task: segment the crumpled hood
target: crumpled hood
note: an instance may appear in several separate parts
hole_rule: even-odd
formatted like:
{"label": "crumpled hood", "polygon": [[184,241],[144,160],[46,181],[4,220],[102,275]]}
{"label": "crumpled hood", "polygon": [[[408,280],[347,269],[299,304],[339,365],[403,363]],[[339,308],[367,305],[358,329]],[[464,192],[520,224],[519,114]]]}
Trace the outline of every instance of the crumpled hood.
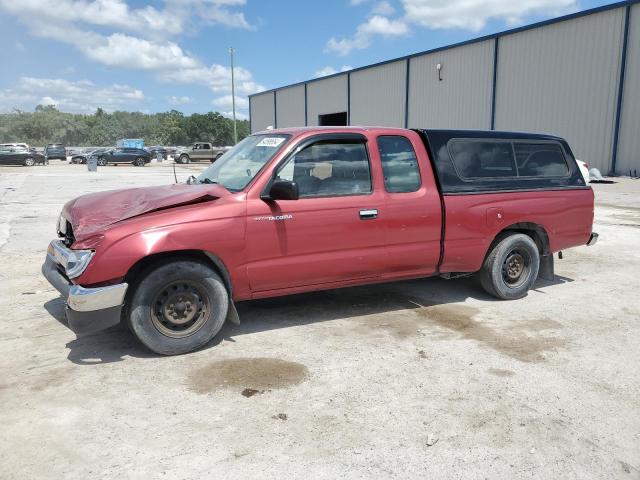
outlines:
{"label": "crumpled hood", "polygon": [[63,216],[68,219],[72,226],[75,239],[79,241],[99,232],[108,226],[120,221],[155,211],[190,204],[212,201],[230,194],[225,188],[219,185],[211,184],[190,185],[184,184],[176,184],[164,186],[135,188],[95,193],[80,196],[64,205]]}

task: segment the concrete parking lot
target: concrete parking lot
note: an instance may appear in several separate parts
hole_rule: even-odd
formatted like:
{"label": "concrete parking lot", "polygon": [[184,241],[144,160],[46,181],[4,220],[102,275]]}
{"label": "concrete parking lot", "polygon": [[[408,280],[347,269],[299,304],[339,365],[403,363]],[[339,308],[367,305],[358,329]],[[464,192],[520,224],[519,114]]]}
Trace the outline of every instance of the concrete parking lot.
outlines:
{"label": "concrete parking lot", "polygon": [[[63,202],[91,191],[173,182],[171,166],[106,167],[91,175],[80,165],[53,164],[45,168],[0,167],[0,311],[0,478],[137,478],[197,479],[202,478],[570,478],[583,479],[640,478],[640,197],[640,180],[619,179],[615,184],[594,186],[597,201],[595,230],[601,234],[598,245],[567,250],[564,259],[556,262],[556,281],[540,282],[523,301],[501,302],[484,295],[473,279],[455,280],[428,279],[302,295],[240,304],[241,326],[228,325],[209,347],[180,357],[159,357],[145,350],[122,327],[79,339],[65,326],[63,302],[39,272]],[[177,167],[180,180],[207,165]]]}

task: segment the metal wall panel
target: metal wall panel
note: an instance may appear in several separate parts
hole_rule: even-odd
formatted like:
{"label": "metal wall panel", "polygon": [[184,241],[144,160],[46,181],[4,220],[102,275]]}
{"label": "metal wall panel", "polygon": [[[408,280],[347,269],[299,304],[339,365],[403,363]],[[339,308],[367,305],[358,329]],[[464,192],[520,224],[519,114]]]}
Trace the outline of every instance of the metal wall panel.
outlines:
{"label": "metal wall panel", "polygon": [[350,88],[350,124],[355,125],[371,125],[395,127],[404,127],[405,109],[406,61],[399,61],[351,73]]}
{"label": "metal wall panel", "polygon": [[263,130],[269,126],[275,126],[274,105],[274,96],[273,92],[268,92],[263,94],[252,96],[250,99],[250,104],[251,126],[252,133]]}
{"label": "metal wall panel", "polygon": [[576,156],[604,172],[609,170],[612,153],[612,141],[622,45],[624,18],[624,7],[504,36],[499,41],[496,110],[496,129],[542,132],[560,135],[568,140]]}
{"label": "metal wall panel", "polygon": [[[415,57],[410,60],[409,91],[409,106],[408,127],[413,128],[466,128],[489,129],[491,125],[491,111],[492,95],[494,39]],[[440,82],[436,67],[439,62],[442,66]]]}
{"label": "metal wall panel", "polygon": [[346,112],[348,108],[347,103],[347,75],[345,74],[325,79],[313,81],[307,84],[307,99],[308,125],[313,126],[318,125],[318,116],[331,113]]}
{"label": "metal wall panel", "polygon": [[621,174],[628,175],[630,171],[636,170],[640,174],[640,4],[636,4],[631,9],[630,15],[629,34],[627,48],[627,58],[620,130],[616,171]]}
{"label": "metal wall panel", "polygon": [[296,127],[305,126],[304,85],[300,85],[292,87],[276,90],[276,97],[277,123],[278,128],[291,127]]}

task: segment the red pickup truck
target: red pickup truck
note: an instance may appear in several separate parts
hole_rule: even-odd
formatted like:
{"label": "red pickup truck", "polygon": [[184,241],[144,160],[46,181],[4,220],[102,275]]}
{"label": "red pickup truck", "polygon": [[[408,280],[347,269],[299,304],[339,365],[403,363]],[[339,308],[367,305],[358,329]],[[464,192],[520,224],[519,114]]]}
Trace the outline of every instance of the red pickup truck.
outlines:
{"label": "red pickup truck", "polygon": [[159,354],[181,354],[205,345],[220,331],[226,319],[239,322],[234,302],[325,289],[438,275],[450,278],[475,273],[486,292],[502,299],[523,298],[538,277],[553,278],[553,253],[570,247],[595,243],[598,235],[592,232],[594,194],[586,185],[567,142],[555,136],[489,131],[417,130],[370,127],[274,129],[250,135],[188,184],[129,189],[85,195],[66,203],[58,222],[58,239],[50,243],[42,273],[66,299],[68,324],[78,334],[95,332],[124,321],[143,344]]}

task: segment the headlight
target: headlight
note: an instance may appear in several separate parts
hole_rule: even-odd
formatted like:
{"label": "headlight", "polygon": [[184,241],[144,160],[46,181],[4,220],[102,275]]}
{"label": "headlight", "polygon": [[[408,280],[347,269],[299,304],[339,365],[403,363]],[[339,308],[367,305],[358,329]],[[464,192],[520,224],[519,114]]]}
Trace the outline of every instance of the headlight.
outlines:
{"label": "headlight", "polygon": [[67,221],[61,213],[58,220],[58,233],[64,236],[66,235],[67,223]]}
{"label": "headlight", "polygon": [[70,279],[75,278],[81,275],[87,267],[92,258],[95,253],[91,250],[72,250],[66,260],[66,264],[65,268],[67,275]]}

